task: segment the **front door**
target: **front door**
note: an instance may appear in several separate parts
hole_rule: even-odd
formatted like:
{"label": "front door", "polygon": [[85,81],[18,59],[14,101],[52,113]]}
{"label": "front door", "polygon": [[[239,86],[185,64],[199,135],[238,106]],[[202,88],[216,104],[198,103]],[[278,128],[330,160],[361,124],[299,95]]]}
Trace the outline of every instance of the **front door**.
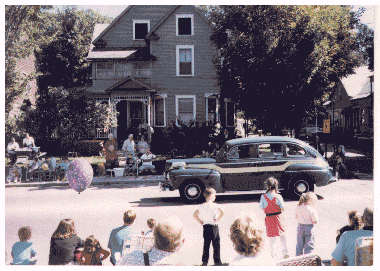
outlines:
{"label": "front door", "polygon": [[140,124],[144,123],[144,105],[142,102],[138,101],[130,101],[130,123],[130,127],[134,128],[138,128]]}

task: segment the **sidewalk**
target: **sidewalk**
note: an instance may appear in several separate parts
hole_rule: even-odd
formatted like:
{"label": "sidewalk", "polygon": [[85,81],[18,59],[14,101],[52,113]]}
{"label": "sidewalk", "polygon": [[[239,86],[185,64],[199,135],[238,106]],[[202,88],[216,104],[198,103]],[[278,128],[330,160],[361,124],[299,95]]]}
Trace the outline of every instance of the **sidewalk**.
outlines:
{"label": "sidewalk", "polygon": [[[158,185],[160,181],[163,181],[163,175],[141,175],[139,176],[112,177],[108,176],[94,177],[89,187],[93,186],[102,185],[109,185],[130,184],[136,184],[140,183],[145,184],[156,184]],[[6,183],[5,186],[6,188],[11,187],[41,187],[62,186],[69,186],[68,181],[60,181],[38,182],[27,182],[23,182],[11,183]]]}

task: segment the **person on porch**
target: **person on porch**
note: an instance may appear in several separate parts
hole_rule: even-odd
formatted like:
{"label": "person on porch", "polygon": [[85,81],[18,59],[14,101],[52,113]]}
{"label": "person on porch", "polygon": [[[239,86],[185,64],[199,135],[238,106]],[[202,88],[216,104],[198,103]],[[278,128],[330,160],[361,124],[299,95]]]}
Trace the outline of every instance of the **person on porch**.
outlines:
{"label": "person on porch", "polygon": [[11,164],[12,167],[16,162],[17,160],[17,156],[15,151],[19,149],[19,145],[16,141],[14,137],[12,137],[11,140],[12,141],[8,143],[7,148],[7,149],[9,156]]}
{"label": "person on porch", "polygon": [[142,164],[139,168],[139,172],[141,173],[147,171],[151,171],[149,172],[155,173],[156,172],[155,167],[152,163],[152,161],[156,156],[150,152],[149,148],[147,148],[145,153],[140,158],[142,162]]}
{"label": "person on porch", "polygon": [[122,148],[127,158],[126,168],[128,173],[132,173],[136,172],[137,163],[137,159],[135,151],[135,144],[133,138],[133,134],[130,134],[127,140],[125,140]]}
{"label": "person on porch", "polygon": [[118,156],[117,152],[118,148],[118,144],[114,137],[112,133],[110,133],[108,137],[109,139],[105,142],[103,151],[104,150],[106,162],[105,165],[106,169],[112,169],[117,167],[118,165]]}
{"label": "person on porch", "polygon": [[149,149],[148,143],[145,140],[144,136],[141,136],[141,139],[139,143],[138,144],[138,148],[139,156],[144,155]]}

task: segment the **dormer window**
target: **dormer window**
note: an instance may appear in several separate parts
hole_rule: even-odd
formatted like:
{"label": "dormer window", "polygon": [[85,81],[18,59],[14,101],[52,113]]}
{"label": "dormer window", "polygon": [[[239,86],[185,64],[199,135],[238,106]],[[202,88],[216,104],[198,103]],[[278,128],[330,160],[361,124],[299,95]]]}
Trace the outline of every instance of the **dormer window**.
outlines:
{"label": "dormer window", "polygon": [[192,14],[177,14],[176,17],[176,32],[177,36],[185,36],[194,35],[194,15]]}
{"label": "dormer window", "polygon": [[133,39],[136,40],[144,40],[145,38],[145,37],[150,30],[150,21],[148,20],[133,20]]}

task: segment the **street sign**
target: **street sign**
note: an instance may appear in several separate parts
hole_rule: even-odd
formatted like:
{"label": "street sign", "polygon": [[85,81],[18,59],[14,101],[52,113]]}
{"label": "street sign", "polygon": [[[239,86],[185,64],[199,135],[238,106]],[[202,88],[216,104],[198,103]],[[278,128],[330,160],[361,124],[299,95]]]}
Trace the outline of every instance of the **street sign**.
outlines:
{"label": "street sign", "polygon": [[323,133],[330,133],[330,119],[326,119],[324,120],[323,121]]}

